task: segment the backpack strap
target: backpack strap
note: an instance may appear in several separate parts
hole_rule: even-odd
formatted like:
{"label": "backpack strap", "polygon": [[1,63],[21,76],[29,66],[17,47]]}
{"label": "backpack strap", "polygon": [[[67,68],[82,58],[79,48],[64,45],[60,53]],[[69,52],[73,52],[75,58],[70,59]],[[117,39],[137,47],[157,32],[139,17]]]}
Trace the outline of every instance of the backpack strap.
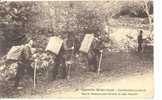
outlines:
{"label": "backpack strap", "polygon": [[22,53],[22,60],[25,60],[26,61],[30,59],[31,55],[31,48],[27,45],[26,44],[23,48]]}

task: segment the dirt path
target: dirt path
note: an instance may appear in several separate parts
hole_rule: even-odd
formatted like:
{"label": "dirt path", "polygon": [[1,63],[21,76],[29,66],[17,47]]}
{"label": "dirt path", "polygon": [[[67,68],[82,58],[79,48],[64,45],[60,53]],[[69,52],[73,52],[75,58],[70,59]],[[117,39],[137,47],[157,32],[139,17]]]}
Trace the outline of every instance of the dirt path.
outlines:
{"label": "dirt path", "polygon": [[[147,55],[141,55],[134,53],[109,53],[107,52],[103,58],[102,65],[101,64],[102,70],[102,71],[99,77],[96,73],[86,71],[82,69],[74,71],[73,72],[70,80],[66,80],[60,79],[55,81],[49,82],[48,82],[44,80],[38,82],[37,87],[34,91],[33,87],[33,83],[31,79],[27,80],[24,79],[22,83],[25,88],[21,90],[16,90],[12,88],[11,89],[12,83],[13,82],[4,83],[3,88],[1,86],[1,93],[2,97],[11,97],[36,98],[34,97],[42,98],[63,97],[61,98],[68,97],[104,97],[109,96],[107,97],[122,96],[130,96],[141,97],[139,96],[151,97],[153,93],[153,62],[152,58]],[[119,92],[123,94],[118,95]],[[128,89],[126,90],[121,90],[123,89]],[[99,89],[100,90],[95,90],[95,89]],[[85,90],[88,89],[90,90]],[[128,93],[130,94],[125,94]]]}
{"label": "dirt path", "polygon": [[151,71],[149,74],[149,72],[142,75],[138,75],[140,74],[124,77],[123,77],[117,80],[98,80],[98,81],[91,84],[83,87],[79,89],[71,88],[67,90],[59,92],[49,93],[43,96],[44,98],[51,97],[80,97],[84,98],[85,97],[94,98],[98,97],[102,98],[109,97],[144,97],[152,97],[153,95],[153,80]]}

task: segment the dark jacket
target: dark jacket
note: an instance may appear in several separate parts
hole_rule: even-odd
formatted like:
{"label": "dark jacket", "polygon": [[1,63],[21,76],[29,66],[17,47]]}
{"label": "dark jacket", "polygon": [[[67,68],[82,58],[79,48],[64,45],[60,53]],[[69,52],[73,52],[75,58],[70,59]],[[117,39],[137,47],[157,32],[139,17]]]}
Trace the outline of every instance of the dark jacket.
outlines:
{"label": "dark jacket", "polygon": [[29,46],[25,45],[22,52],[21,60],[19,61],[25,62],[23,63],[28,62],[29,62],[31,58],[31,48]]}
{"label": "dark jacket", "polygon": [[138,35],[138,43],[143,43],[143,39],[142,35]]}

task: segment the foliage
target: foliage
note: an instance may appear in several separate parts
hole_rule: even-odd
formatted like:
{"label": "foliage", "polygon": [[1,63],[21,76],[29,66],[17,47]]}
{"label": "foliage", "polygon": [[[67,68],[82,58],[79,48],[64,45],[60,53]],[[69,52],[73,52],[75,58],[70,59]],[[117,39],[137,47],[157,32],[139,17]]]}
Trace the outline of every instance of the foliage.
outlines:
{"label": "foliage", "polygon": [[144,13],[144,3],[136,2],[112,1],[95,2],[89,1],[71,1],[67,2],[63,1],[51,2],[53,1],[42,2],[37,2],[0,2],[0,30],[4,34],[0,35],[0,37],[6,38],[3,41],[4,46],[8,45],[8,48],[13,45],[18,45],[23,43],[26,39],[21,39],[27,35],[26,37],[30,37],[34,39],[37,47],[42,48],[44,49],[47,43],[48,39],[48,37],[61,34],[62,35],[69,33],[71,33],[75,36],[81,41],[85,33],[92,33],[99,34],[103,37],[107,36],[105,40],[110,40],[109,35],[111,31],[109,28],[109,24],[116,24],[118,23],[109,23],[109,20],[111,20],[113,16],[117,14],[121,14],[121,12],[126,11],[128,11],[124,9],[128,9],[130,10],[132,14],[136,15],[140,15],[140,12]]}
{"label": "foliage", "polygon": [[36,15],[36,11],[33,8],[35,4],[36,3],[28,2],[1,2],[0,5],[0,27],[1,25],[0,31],[1,31],[4,33],[0,36],[5,38],[5,41],[2,42],[7,42],[7,44],[6,45],[10,46],[9,47],[13,45],[17,45],[22,43],[26,40],[23,40],[25,36],[23,35],[29,31],[28,26],[29,23],[33,22],[33,16]]}

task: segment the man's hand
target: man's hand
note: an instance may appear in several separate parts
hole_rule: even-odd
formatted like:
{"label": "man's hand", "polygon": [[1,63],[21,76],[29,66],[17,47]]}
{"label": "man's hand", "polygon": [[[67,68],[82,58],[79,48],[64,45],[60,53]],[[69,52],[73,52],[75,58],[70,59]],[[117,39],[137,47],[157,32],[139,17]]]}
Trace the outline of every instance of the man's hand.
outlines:
{"label": "man's hand", "polygon": [[73,50],[75,48],[73,47],[69,48],[65,49],[67,50]]}
{"label": "man's hand", "polygon": [[74,48],[74,46],[69,49],[73,50]]}
{"label": "man's hand", "polygon": [[100,53],[104,52],[102,51],[104,50],[100,50]]}

